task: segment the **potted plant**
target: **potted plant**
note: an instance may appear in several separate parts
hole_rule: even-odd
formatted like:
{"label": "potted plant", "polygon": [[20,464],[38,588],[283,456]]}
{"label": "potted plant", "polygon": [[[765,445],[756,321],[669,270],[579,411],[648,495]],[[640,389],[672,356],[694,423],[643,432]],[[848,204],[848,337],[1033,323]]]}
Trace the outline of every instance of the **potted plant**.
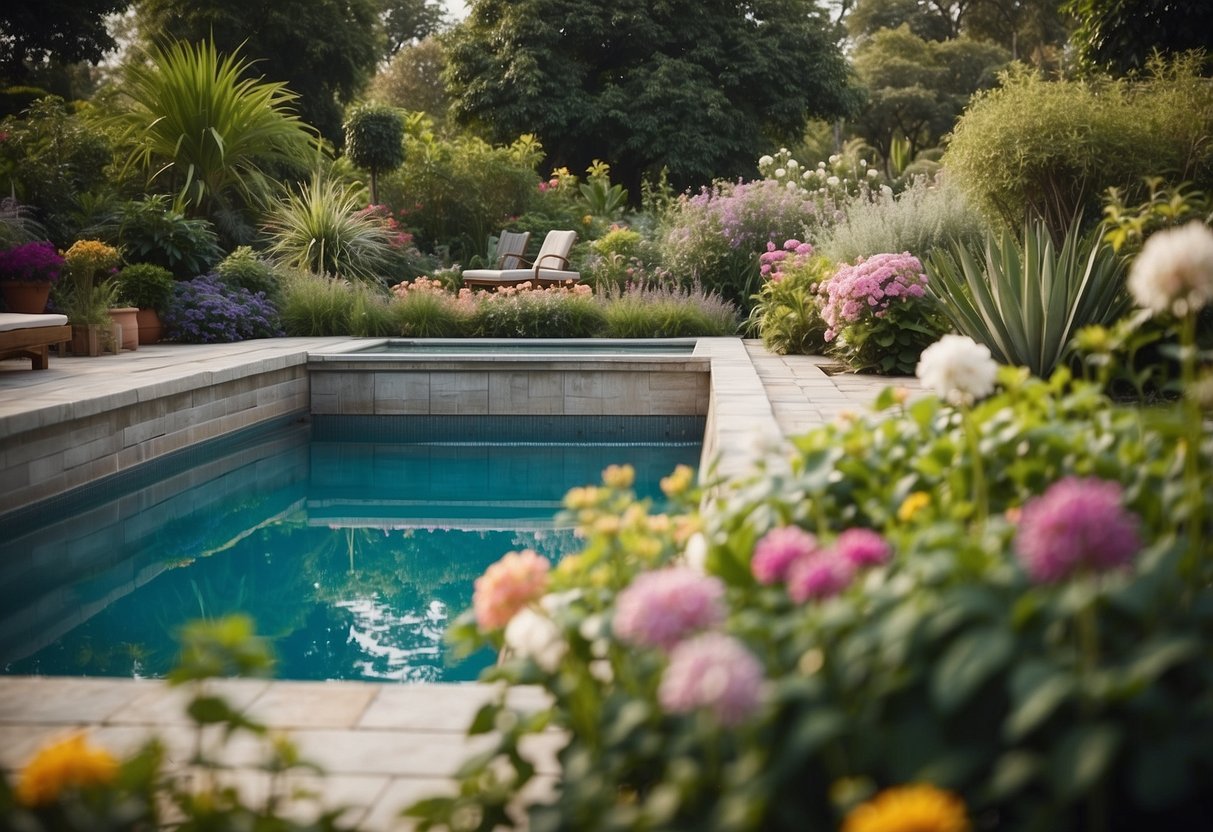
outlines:
{"label": "potted plant", "polygon": [[50,291],[64,269],[66,261],[49,241],[34,241],[21,244],[0,252],[0,292],[3,296],[7,311],[28,314],[38,314],[45,311]]}
{"label": "potted plant", "polygon": [[[73,329],[72,350],[74,354],[96,356],[107,341],[113,341],[113,330],[116,323],[111,317],[110,310],[117,298],[117,285],[110,275],[120,259],[118,251],[113,247],[95,240],[81,240],[73,244],[65,254],[67,278],[56,289],[56,303],[66,314]],[[137,343],[137,323],[131,315],[130,326]]]}
{"label": "potted plant", "polygon": [[163,328],[159,313],[167,308],[172,298],[174,279],[168,269],[149,263],[137,263],[125,267],[116,276],[118,302],[137,308],[138,342],[145,345],[158,343]]}

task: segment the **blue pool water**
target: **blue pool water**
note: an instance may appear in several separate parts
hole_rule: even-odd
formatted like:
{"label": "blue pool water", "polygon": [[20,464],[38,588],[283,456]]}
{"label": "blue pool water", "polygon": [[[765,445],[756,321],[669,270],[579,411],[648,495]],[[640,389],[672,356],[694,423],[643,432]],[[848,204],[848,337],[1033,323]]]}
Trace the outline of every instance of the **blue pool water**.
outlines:
{"label": "blue pool water", "polygon": [[[555,561],[578,547],[571,530],[555,522],[561,499],[569,487],[596,482],[607,464],[629,462],[637,468],[637,490],[642,496],[659,497],[658,481],[678,464],[697,465],[702,425],[694,441],[649,441],[652,426],[613,425],[613,442],[563,441],[555,429],[542,444],[519,444],[508,425],[499,430],[481,423],[482,435],[496,435],[500,444],[471,441],[387,441],[356,421],[351,425],[288,425],[200,449],[182,464],[163,465],[154,478],[144,473],[7,521],[0,553],[0,669],[11,674],[159,677],[172,667],[176,658],[175,632],[184,621],[244,611],[256,620],[258,632],[273,639],[279,678],[450,681],[474,679],[494,656],[482,653],[457,663],[445,654],[442,634],[450,621],[470,605],[473,580],[506,552],[530,547]],[[344,441],[351,427],[367,441]]]}
{"label": "blue pool water", "polygon": [[418,340],[394,339],[347,353],[347,355],[390,355],[397,356],[420,355],[542,355],[547,356],[564,354],[589,356],[602,355],[634,356],[651,355],[691,355],[695,348],[695,338],[675,339],[517,339],[497,340],[475,339],[432,339]]}

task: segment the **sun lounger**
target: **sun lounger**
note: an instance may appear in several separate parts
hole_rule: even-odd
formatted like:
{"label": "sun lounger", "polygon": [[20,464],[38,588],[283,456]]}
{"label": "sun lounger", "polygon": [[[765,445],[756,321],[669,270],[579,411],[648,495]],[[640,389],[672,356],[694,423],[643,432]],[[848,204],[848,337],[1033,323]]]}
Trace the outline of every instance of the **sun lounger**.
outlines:
{"label": "sun lounger", "polygon": [[580,281],[580,273],[568,270],[569,254],[576,239],[576,231],[549,231],[537,256],[529,268],[513,268],[465,270],[462,274],[463,285],[472,288],[491,288],[503,286],[515,286],[528,281],[538,287]]}
{"label": "sun lounger", "polygon": [[34,314],[0,313],[0,359],[13,358],[30,358],[32,370],[47,369],[49,362],[49,345],[71,341],[71,327],[67,325],[67,317],[59,314]]}

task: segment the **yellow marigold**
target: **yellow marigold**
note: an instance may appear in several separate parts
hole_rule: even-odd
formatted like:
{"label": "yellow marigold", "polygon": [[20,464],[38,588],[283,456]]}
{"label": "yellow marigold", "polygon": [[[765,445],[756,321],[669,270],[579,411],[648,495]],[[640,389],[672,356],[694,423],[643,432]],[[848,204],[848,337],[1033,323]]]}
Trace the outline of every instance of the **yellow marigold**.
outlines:
{"label": "yellow marigold", "polygon": [[604,484],[611,488],[620,489],[628,489],[633,485],[635,478],[635,473],[634,468],[630,465],[610,465],[603,472],[602,476]]}
{"label": "yellow marigold", "polygon": [[692,484],[694,472],[692,468],[680,463],[670,475],[661,479],[660,484],[662,490],[667,496],[672,497],[684,493]]}
{"label": "yellow marigold", "polygon": [[916,491],[907,496],[900,506],[897,511],[897,517],[900,522],[910,522],[917,513],[929,505],[931,501],[928,493],[921,491]]}
{"label": "yellow marigold", "polygon": [[119,260],[119,253],[116,248],[96,240],[78,240],[64,253],[64,257],[68,264],[69,268],[80,268],[93,271],[111,268],[117,265]]}
{"label": "yellow marigold", "polygon": [[857,807],[846,816],[841,832],[969,832],[970,828],[964,804],[956,795],[927,784],[914,784],[885,790],[869,801]]}
{"label": "yellow marigold", "polygon": [[114,757],[102,748],[89,745],[81,732],[51,743],[40,749],[21,771],[15,794],[18,801],[29,808],[53,804],[65,788],[107,785],[117,776],[118,764]]}

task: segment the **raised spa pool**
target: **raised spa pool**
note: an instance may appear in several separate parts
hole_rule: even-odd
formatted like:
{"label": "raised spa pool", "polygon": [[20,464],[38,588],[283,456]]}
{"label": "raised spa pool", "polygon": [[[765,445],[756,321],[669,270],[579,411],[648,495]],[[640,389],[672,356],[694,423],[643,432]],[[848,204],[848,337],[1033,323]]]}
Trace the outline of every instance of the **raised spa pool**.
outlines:
{"label": "raised spa pool", "polygon": [[540,435],[521,421],[417,419],[392,421],[317,417],[314,422],[288,422],[199,447],[12,518],[0,547],[0,668],[10,674],[160,677],[172,667],[176,656],[175,630],[186,620],[242,612],[254,617],[259,632],[273,639],[279,678],[408,681],[470,681],[494,658],[486,653],[455,662],[443,650],[443,632],[451,620],[470,605],[474,579],[507,551],[530,548],[555,561],[578,547],[571,530],[556,518],[567,488],[598,481],[602,468],[617,462],[636,466],[638,494],[659,499],[658,480],[679,464],[697,465],[704,421],[697,417],[614,417],[595,430],[593,417],[551,423]]}
{"label": "raised spa pool", "polygon": [[418,355],[438,355],[461,356],[476,355],[509,356],[687,356],[693,354],[696,344],[695,338],[674,338],[670,339],[427,339],[421,340],[393,339],[366,346],[347,354],[356,356],[377,355],[405,356]]}

